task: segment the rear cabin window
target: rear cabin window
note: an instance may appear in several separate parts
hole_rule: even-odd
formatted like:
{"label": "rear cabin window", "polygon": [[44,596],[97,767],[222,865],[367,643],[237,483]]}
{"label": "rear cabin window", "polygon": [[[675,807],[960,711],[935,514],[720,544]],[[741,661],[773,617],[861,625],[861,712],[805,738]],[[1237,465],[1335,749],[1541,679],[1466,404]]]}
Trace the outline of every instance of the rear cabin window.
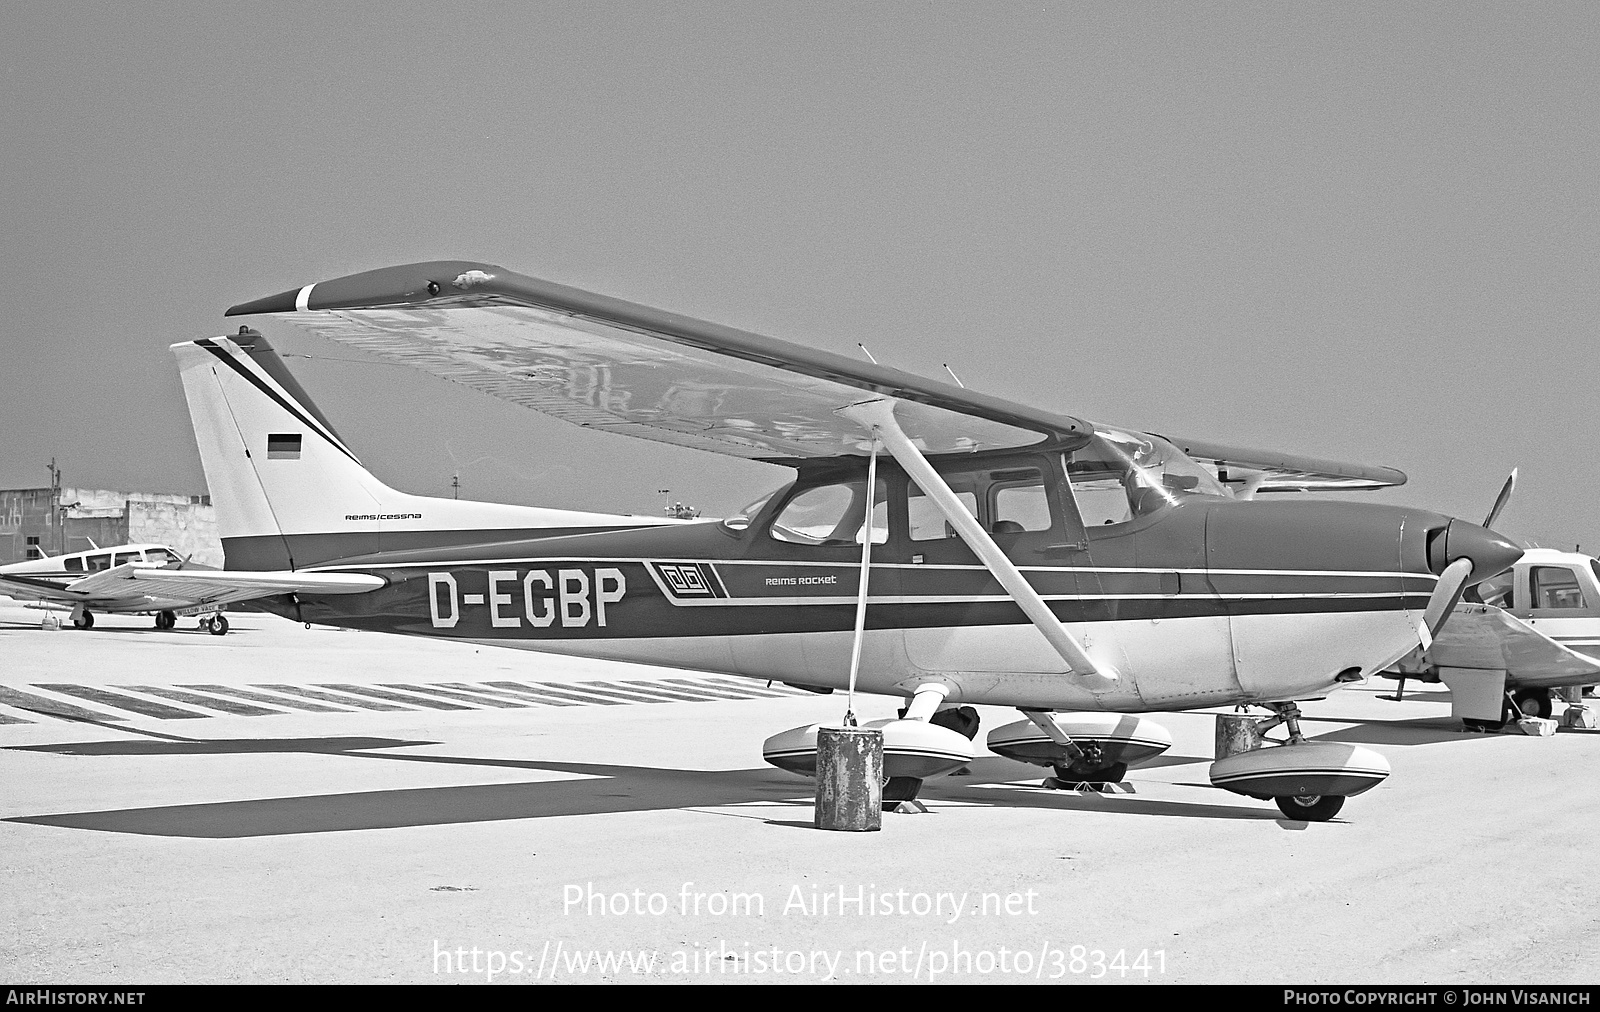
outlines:
{"label": "rear cabin window", "polygon": [[[770,528],[770,536],[776,540],[795,544],[819,546],[861,545],[866,499],[866,480],[862,480],[809,488],[799,493],[785,505]],[[888,536],[887,482],[879,480],[876,484],[871,532],[873,544],[886,543]]]}
{"label": "rear cabin window", "polygon": [[1582,591],[1573,572],[1565,567],[1534,567],[1531,572],[1531,580],[1534,608],[1555,610],[1570,609],[1585,609],[1587,605]]}
{"label": "rear cabin window", "polygon": [[[1014,468],[941,474],[961,503],[992,535],[1051,530],[1053,524],[1048,494],[1042,473],[1038,468]],[[957,532],[931,498],[913,483],[908,490],[908,511],[911,541],[925,541],[958,538]]]}
{"label": "rear cabin window", "polygon": [[89,556],[86,560],[88,571],[101,571],[111,568],[111,556],[108,552],[108,554]]}
{"label": "rear cabin window", "polygon": [[[911,541],[931,541],[958,538],[958,533],[932,499],[913,484],[909,487],[908,510]],[[978,515],[977,496],[975,492],[957,487],[961,476],[945,476],[962,505],[975,519]]]}

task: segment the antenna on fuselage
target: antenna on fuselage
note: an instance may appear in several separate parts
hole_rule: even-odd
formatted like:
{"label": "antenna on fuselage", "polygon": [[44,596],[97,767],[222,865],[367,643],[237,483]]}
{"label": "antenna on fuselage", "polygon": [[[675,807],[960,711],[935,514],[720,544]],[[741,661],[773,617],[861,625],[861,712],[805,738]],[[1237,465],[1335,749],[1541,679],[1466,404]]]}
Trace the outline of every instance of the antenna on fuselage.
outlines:
{"label": "antenna on fuselage", "polygon": [[864,343],[858,342],[858,346],[863,352],[872,364],[877,365],[878,363],[876,359],[866,347]]}
{"label": "antenna on fuselage", "polygon": [[948,363],[942,363],[944,369],[948,372],[959,387],[965,389],[965,385],[960,379]]}

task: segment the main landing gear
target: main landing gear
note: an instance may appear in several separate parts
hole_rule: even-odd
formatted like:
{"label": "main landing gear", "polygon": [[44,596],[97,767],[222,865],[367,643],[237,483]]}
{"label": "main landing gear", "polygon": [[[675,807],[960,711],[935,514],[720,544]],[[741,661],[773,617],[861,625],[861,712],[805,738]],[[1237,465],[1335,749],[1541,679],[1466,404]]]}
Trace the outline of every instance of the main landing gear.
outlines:
{"label": "main landing gear", "polygon": [[1502,701],[1499,720],[1461,718],[1465,729],[1490,733],[1500,731],[1507,725],[1525,717],[1547,719],[1553,715],[1553,702],[1550,690],[1542,688],[1529,688],[1507,693]]}
{"label": "main landing gear", "polygon": [[[1260,720],[1240,715],[1218,715],[1216,759],[1210,769],[1211,784],[1242,795],[1275,802],[1285,817],[1294,821],[1323,822],[1332,819],[1342,808],[1346,798],[1370,789],[1389,776],[1389,762],[1375,751],[1345,743],[1307,740],[1300,729],[1300,712],[1294,701],[1263,704],[1274,711],[1273,717]],[[1288,729],[1288,741],[1278,743],[1264,737],[1265,732],[1281,724]]]}
{"label": "main landing gear", "polygon": [[94,623],[94,617],[92,612],[80,605],[74,608],[71,619],[75,628],[82,629],[88,629],[93,627]]}
{"label": "main landing gear", "polygon": [[169,610],[165,610],[157,613],[154,618],[154,627],[159,630],[169,630],[175,628],[177,621],[177,617],[175,613]]}

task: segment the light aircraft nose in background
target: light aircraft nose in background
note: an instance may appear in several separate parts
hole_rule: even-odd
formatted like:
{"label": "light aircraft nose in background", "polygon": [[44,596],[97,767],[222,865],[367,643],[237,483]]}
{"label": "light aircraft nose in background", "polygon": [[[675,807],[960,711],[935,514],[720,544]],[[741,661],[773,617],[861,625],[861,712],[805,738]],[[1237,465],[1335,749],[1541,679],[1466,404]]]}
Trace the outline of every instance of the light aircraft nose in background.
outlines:
{"label": "light aircraft nose in background", "polygon": [[[468,262],[433,262],[368,272],[288,291],[228,311],[353,346],[584,427],[794,467],[796,478],[727,520],[691,523],[419,497],[392,490],[368,472],[257,331],[175,345],[229,568],[305,583],[267,606],[300,620],[773,679],[825,691],[848,686],[907,699],[904,719],[885,722],[886,800],[913,798],[920,781],[972,760],[973,703],[1017,706],[1027,719],[989,734],[994,751],[1051,767],[1066,782],[1112,781],[1171,742],[1142,712],[1247,703],[1273,707],[1294,744],[1218,760],[1212,780],[1237,792],[1274,799],[1295,818],[1324,819],[1388,774],[1380,756],[1353,746],[1303,741],[1294,702],[1382,671],[1438,631],[1463,589],[1507,569],[1522,550],[1486,528],[1428,511],[1365,503],[1236,498],[1225,481],[1343,489],[1401,484],[1400,472],[1177,439],[1087,422],[908,374]],[[802,773],[814,765],[814,725],[769,738],[768,761]],[[317,592],[317,580],[345,581],[338,597]]]}

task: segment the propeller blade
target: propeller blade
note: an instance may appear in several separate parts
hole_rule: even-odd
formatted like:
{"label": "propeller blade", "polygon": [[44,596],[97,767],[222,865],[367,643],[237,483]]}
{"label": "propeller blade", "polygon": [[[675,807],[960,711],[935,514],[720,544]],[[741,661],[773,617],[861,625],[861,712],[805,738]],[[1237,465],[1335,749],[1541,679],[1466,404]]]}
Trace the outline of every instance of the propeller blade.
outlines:
{"label": "propeller blade", "polygon": [[1423,617],[1423,627],[1428,635],[1424,643],[1425,648],[1431,646],[1431,639],[1437,636],[1460,598],[1474,567],[1473,561],[1469,558],[1459,558],[1447,566],[1440,577],[1425,609]]}
{"label": "propeller blade", "polygon": [[1498,495],[1489,513],[1481,526],[1488,528],[1492,528],[1495,521],[1509,501],[1513,491],[1518,475],[1518,470],[1514,467]]}

